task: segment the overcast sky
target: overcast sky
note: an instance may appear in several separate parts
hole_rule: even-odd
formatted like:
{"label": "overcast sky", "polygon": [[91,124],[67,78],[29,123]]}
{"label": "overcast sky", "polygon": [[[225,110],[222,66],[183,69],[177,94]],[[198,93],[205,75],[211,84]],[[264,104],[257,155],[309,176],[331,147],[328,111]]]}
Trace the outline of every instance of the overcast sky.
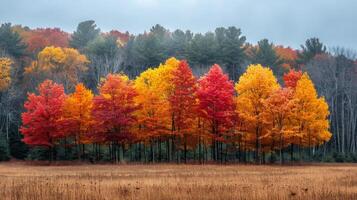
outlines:
{"label": "overcast sky", "polygon": [[339,45],[357,50],[357,0],[95,0],[0,0],[0,23],[9,22],[16,24],[26,25],[32,28],[37,27],[58,27],[72,33],[80,21],[91,19],[95,20],[98,26],[104,31],[116,29],[133,33],[140,33],[158,23],[171,30],[179,28],[184,30],[189,29],[195,32],[213,31],[218,26],[236,26],[241,28],[248,41],[253,43],[265,37],[276,43],[297,47],[310,37],[318,37],[330,47]]}

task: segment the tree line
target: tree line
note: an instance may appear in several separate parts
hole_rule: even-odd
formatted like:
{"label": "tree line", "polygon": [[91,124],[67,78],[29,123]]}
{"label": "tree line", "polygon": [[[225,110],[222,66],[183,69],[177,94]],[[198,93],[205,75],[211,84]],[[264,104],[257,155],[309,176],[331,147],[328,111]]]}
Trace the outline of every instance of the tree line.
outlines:
{"label": "tree line", "polygon": [[328,106],[324,98],[319,98],[312,82],[307,74],[292,70],[284,76],[285,87],[281,87],[270,69],[257,64],[248,66],[247,70],[235,85],[216,63],[207,73],[197,80],[187,62],[171,58],[156,68],[151,68],[143,72],[133,81],[123,74],[109,74],[101,83],[96,96],[81,83],[77,84],[73,93],[66,95],[64,85],[46,79],[37,89],[38,95],[30,92],[24,105],[25,111],[22,115],[22,124],[20,131],[24,136],[23,142],[32,146],[43,146],[48,148],[51,160],[56,157],[55,146],[60,144],[66,151],[74,145],[79,159],[86,157],[86,145],[92,145],[93,159],[97,161],[102,160],[103,153],[108,153],[111,161],[117,162],[123,160],[123,153],[130,148],[133,158],[124,158],[131,161],[168,161],[187,162],[189,151],[197,154],[194,159],[202,163],[210,160],[224,162],[234,159],[246,161],[246,152],[254,152],[254,158],[257,163],[266,163],[265,154],[270,154],[270,160],[273,162],[278,151],[283,162],[282,150],[289,147],[293,155],[294,147],[312,149],[330,140],[328,116]]}
{"label": "tree line", "polygon": [[[136,88],[140,77],[145,84],[160,66],[166,64],[162,62],[172,57],[178,58],[178,63],[185,59],[194,77],[206,77],[211,65],[218,64],[234,83],[239,82],[248,71],[248,66],[260,64],[270,69],[277,80],[278,87],[289,88],[284,78],[284,74],[292,74],[297,77],[305,73],[315,84],[319,96],[323,96],[328,104],[331,140],[318,148],[308,148],[304,150],[309,139],[299,141],[298,137],[279,146],[276,128],[266,130],[262,114],[259,115],[260,125],[255,127],[258,133],[254,137],[239,125],[250,124],[241,115],[248,117],[243,113],[250,109],[249,104],[243,103],[238,107],[239,92],[236,87],[233,91],[233,104],[236,108],[234,113],[241,113],[238,118],[234,118],[234,127],[226,130],[210,130],[216,135],[225,134],[217,137],[216,143],[207,141],[216,139],[202,138],[192,144],[187,143],[185,152],[184,139],[174,139],[165,136],[150,142],[143,140],[138,143],[131,141],[124,145],[118,144],[111,148],[112,152],[121,152],[122,156],[139,156],[138,152],[143,152],[141,156],[149,159],[149,152],[154,152],[154,160],[180,158],[188,157],[197,159],[204,156],[217,160],[233,159],[233,155],[248,160],[254,158],[261,161],[266,160],[262,158],[268,155],[273,158],[287,151],[298,151],[300,156],[291,156],[293,160],[297,158],[335,160],[346,158],[353,159],[356,149],[356,93],[354,89],[356,62],[354,51],[338,47],[329,50],[316,38],[308,39],[299,50],[275,44],[265,39],[253,44],[248,43],[238,27],[218,28],[214,31],[203,34],[189,31],[176,30],[172,32],[159,25],[155,25],[147,32],[135,35],[118,31],[103,32],[90,20],[79,23],[77,30],[70,34],[58,28],[42,28],[32,29],[20,25],[2,24],[0,28],[1,86],[1,103],[0,128],[1,132],[0,147],[4,159],[11,157],[22,159],[39,159],[44,152],[47,159],[50,155],[45,149],[29,147],[22,142],[24,138],[20,130],[24,123],[21,115],[26,109],[27,93],[39,92],[37,86],[48,79],[63,87],[64,93],[70,95],[75,92],[79,82],[97,98],[104,80],[110,74],[126,74],[128,79]],[[56,149],[58,159],[68,159],[74,151],[91,156],[97,152],[98,157],[103,152],[115,154],[103,149],[103,143],[95,141],[92,148],[86,143],[77,148],[69,148],[77,143],[71,135],[70,139],[66,136],[58,142]],[[289,100],[293,95],[291,91],[274,96],[284,96]],[[133,100],[137,105],[140,94],[135,94]],[[142,120],[136,114],[140,111],[135,110],[135,121]],[[227,137],[233,135],[237,137],[235,142]],[[253,145],[253,137],[260,138]],[[272,133],[276,134],[273,139],[268,139]],[[164,108],[159,106],[158,112],[163,112]],[[153,135],[160,134],[152,128]],[[312,139],[310,145],[318,145]],[[161,98],[150,101],[162,102]],[[170,80],[163,85],[174,83]],[[153,151],[149,151],[151,142]],[[141,103],[147,105],[143,98]],[[166,120],[167,116],[158,121]],[[148,125],[140,127],[147,129]],[[136,135],[136,131],[129,130]],[[244,138],[251,135],[250,139]],[[195,98],[199,99],[197,93]],[[197,145],[197,149],[192,148]]]}

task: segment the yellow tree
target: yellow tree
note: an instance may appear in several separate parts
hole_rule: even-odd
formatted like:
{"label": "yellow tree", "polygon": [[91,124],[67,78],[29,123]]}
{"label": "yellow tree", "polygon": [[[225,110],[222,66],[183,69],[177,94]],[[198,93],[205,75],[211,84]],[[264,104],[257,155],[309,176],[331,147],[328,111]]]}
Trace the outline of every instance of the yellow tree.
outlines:
{"label": "yellow tree", "polygon": [[[170,58],[163,64],[154,69],[150,68],[142,73],[140,75],[134,82],[135,88],[138,94],[135,98],[136,104],[140,106],[140,109],[135,112],[138,120],[138,126],[137,136],[141,141],[153,143],[156,138],[159,144],[162,139],[168,138],[174,130],[174,127],[172,121],[172,114],[170,109],[169,98],[173,92],[172,75],[173,70],[177,68],[179,64],[178,60],[174,58]],[[161,152],[159,149],[159,160],[161,157]],[[167,153],[169,159],[169,150]],[[161,148],[161,143],[158,147]]]}
{"label": "yellow tree", "polygon": [[256,162],[260,162],[260,155],[263,143],[266,146],[267,139],[269,142],[267,127],[267,123],[265,122],[263,117],[265,108],[264,102],[272,93],[280,88],[275,77],[270,69],[257,64],[248,66],[247,70],[240,78],[238,82],[235,87],[238,94],[237,98],[237,111],[239,115],[239,119],[243,121],[244,125],[243,131],[243,141],[245,144],[245,148],[251,148],[255,150],[255,156]]}
{"label": "yellow tree", "polygon": [[83,143],[82,150],[82,156],[84,152],[84,144],[87,144],[91,142],[89,135],[90,128],[92,124],[92,118],[91,114],[93,105],[93,93],[82,84],[81,83],[76,85],[75,92],[67,97],[64,102],[62,116],[60,122],[62,129],[66,134],[70,136],[74,136],[76,144],[77,144],[78,156],[80,159],[80,147]]}
{"label": "yellow tree", "polygon": [[[295,132],[294,137],[291,138],[291,144],[295,144],[299,145],[303,147],[312,147],[318,145],[322,144],[327,141],[331,138],[331,134],[329,131],[329,127],[328,114],[329,116],[328,106],[324,98],[322,97],[319,98],[315,89],[313,83],[307,73],[304,73],[297,83],[295,91],[293,98],[294,107],[292,111],[293,115],[294,130]],[[309,150],[309,154],[311,157],[311,148]]]}
{"label": "yellow tree", "polygon": [[48,78],[56,81],[62,83],[67,91],[73,88],[74,85],[77,84],[79,77],[79,73],[87,70],[87,65],[89,62],[86,57],[86,56],[79,53],[78,50],[71,48],[66,48],[56,47],[51,46],[43,49],[37,56],[37,60],[32,62],[31,65],[25,68],[26,74],[39,75],[34,78]]}
{"label": "yellow tree", "polygon": [[139,76],[135,81],[135,88],[139,95],[135,99],[136,105],[140,105],[140,109],[136,113],[138,120],[140,132],[138,135],[138,138],[144,140],[151,139],[159,136],[167,132],[168,134],[170,117],[169,112],[169,107],[168,103],[165,98],[161,97],[163,96],[162,90],[161,92],[158,87],[158,78],[157,69],[148,69]]}
{"label": "yellow tree", "polygon": [[7,58],[3,57],[5,58],[0,58],[0,91],[2,91],[6,90],[9,86],[11,81],[10,72],[12,63],[11,59]]}

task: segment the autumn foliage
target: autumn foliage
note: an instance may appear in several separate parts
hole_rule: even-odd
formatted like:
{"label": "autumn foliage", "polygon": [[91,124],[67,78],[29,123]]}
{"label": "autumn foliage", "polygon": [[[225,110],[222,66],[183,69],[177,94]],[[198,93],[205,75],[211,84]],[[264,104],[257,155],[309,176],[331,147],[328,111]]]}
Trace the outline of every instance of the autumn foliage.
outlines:
{"label": "autumn foliage", "polygon": [[221,152],[218,151],[218,145],[223,145],[219,142],[225,141],[225,136],[228,131],[233,127],[234,107],[234,102],[233,98],[234,94],[234,89],[233,82],[229,80],[228,76],[224,73],[218,64],[213,65],[209,72],[198,81],[199,85],[197,94],[199,101],[199,107],[200,115],[204,121],[205,124],[202,126],[206,127],[206,131],[211,134],[212,139],[212,146],[214,153],[214,159],[222,158],[221,156]]}
{"label": "autumn foliage", "polygon": [[196,122],[197,102],[196,100],[197,90],[196,80],[192,73],[191,69],[186,61],[181,61],[177,67],[177,68],[172,71],[172,83],[173,89],[172,93],[169,98],[170,108],[172,114],[173,134],[183,141],[184,150],[185,154],[185,162],[187,158],[187,151],[188,141],[194,137],[194,126]]}
{"label": "autumn foliage", "polygon": [[[217,64],[213,65],[208,72],[198,79],[193,74],[187,61],[172,58],[155,68],[150,68],[143,72],[133,81],[123,74],[110,74],[99,84],[99,93],[95,95],[81,83],[76,85],[72,94],[65,95],[63,86],[47,80],[38,86],[38,95],[31,93],[25,105],[26,111],[22,114],[23,122],[21,131],[24,136],[23,141],[30,145],[42,145],[50,147],[59,144],[60,140],[65,139],[77,146],[82,153],[77,156],[86,154],[83,145],[90,144],[100,152],[100,146],[107,145],[111,160],[120,161],[126,149],[133,145],[138,149],[141,158],[142,149],[150,148],[150,160],[155,161],[153,146],[157,145],[159,162],[164,158],[168,161],[175,160],[180,163],[182,150],[185,163],[189,151],[197,151],[200,162],[207,160],[208,148],[212,160],[226,161],[229,152],[239,152],[239,160],[242,152],[253,152],[256,163],[264,162],[264,155],[277,153],[289,147],[293,150],[295,146],[309,149],[327,142],[331,137],[328,120],[328,106],[324,98],[319,97],[308,74],[292,70],[284,75],[284,87],[280,86],[271,69],[258,64],[250,65],[235,85]],[[39,54],[39,59],[30,70],[54,70],[53,73],[60,73],[62,67],[77,68],[88,61],[74,50],[48,47]],[[74,83],[76,79],[71,78],[72,74],[56,74],[65,76]],[[73,56],[70,63],[66,56]]]}
{"label": "autumn foliage", "polygon": [[109,74],[106,79],[101,85],[99,90],[99,95],[94,98],[93,107],[93,116],[96,121],[96,128],[99,135],[100,135],[101,141],[105,141],[118,143],[122,144],[132,139],[131,127],[136,120],[134,114],[133,114],[137,107],[134,103],[134,98],[137,94],[133,87],[133,83],[124,75],[113,75]]}
{"label": "autumn foliage", "polygon": [[259,159],[260,154],[264,149],[266,143],[269,143],[267,124],[263,117],[264,112],[267,109],[264,104],[264,101],[268,99],[270,95],[280,88],[271,70],[260,65],[250,65],[247,70],[240,78],[238,82],[235,87],[238,94],[237,101],[237,111],[245,126],[242,129],[243,133],[244,148],[254,149],[256,153],[256,159]]}
{"label": "autumn foliage", "polygon": [[93,93],[82,84],[77,84],[74,93],[70,94],[65,100],[62,110],[62,116],[59,123],[62,127],[63,134],[69,136],[74,136],[76,144],[84,144],[92,142],[89,137],[89,131],[93,124],[92,112],[93,104]]}
{"label": "autumn foliage", "polygon": [[10,71],[11,73],[11,67],[13,63],[10,58],[1,58],[0,56],[0,91],[3,91],[9,87],[11,80]]}
{"label": "autumn foliage", "polygon": [[298,57],[298,53],[297,50],[295,50],[289,47],[277,46],[276,45],[275,50],[276,54],[283,60],[283,62],[282,66],[287,69],[292,69],[296,67],[297,65],[296,61]]}
{"label": "autumn foliage", "polygon": [[62,48],[60,47],[48,46],[38,53],[37,60],[33,61],[29,66],[25,68],[25,73],[34,77],[45,77],[56,81],[62,83],[66,91],[73,88],[78,82],[79,73],[87,70],[87,65],[89,62],[86,57],[86,56],[81,54],[78,50],[71,48]]}
{"label": "autumn foliage", "polygon": [[300,79],[302,75],[302,72],[300,71],[291,70],[283,76],[284,81],[285,85],[285,87],[292,88],[296,88],[297,84],[297,83]]}
{"label": "autumn foliage", "polygon": [[34,30],[30,32],[29,36],[25,39],[28,44],[28,50],[31,52],[38,52],[48,46],[63,47],[68,47],[69,34],[63,31],[58,28],[40,28]]}
{"label": "autumn foliage", "polygon": [[22,115],[23,124],[20,130],[24,137],[23,141],[27,144],[31,145],[35,145],[51,147],[55,145],[58,139],[62,138],[66,135],[61,131],[58,121],[61,117],[63,104],[65,100],[66,96],[64,92],[63,86],[54,83],[50,80],[46,80],[38,86],[38,95],[31,93],[28,94],[28,100],[25,102],[24,107],[26,110]]}

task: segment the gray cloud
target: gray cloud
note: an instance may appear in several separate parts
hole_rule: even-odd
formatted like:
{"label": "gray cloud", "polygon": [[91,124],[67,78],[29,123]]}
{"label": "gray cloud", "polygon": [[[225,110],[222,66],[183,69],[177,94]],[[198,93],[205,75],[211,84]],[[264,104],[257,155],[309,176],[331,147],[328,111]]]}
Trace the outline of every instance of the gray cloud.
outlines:
{"label": "gray cloud", "polygon": [[63,0],[59,1],[49,0],[1,0],[0,7],[0,22],[10,22],[14,24],[21,24],[33,27],[59,27],[67,31],[71,32],[75,29],[78,22],[89,19],[94,19],[102,30],[107,31],[113,29],[138,33],[149,30],[151,26],[158,23],[172,30],[177,28],[184,29],[189,29],[195,32],[213,31],[217,26],[229,26],[233,25],[241,28],[248,41],[255,42],[263,38],[267,38],[276,43],[297,47],[310,37],[316,36],[329,46],[342,46],[357,49],[357,11],[357,1],[351,0],[234,0],[134,0],[127,1],[123,0],[75,0]]}

